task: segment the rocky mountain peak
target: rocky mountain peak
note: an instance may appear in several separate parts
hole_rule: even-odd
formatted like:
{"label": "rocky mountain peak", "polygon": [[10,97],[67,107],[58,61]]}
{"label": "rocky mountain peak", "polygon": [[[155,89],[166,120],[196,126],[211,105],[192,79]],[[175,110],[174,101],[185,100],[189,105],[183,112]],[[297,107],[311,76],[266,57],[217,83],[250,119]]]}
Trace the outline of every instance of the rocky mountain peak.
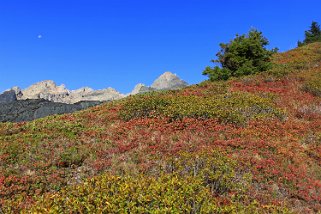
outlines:
{"label": "rocky mountain peak", "polygon": [[141,83],[137,84],[134,88],[129,94],[129,95],[133,95],[141,93],[145,93],[151,91],[152,91],[156,90],[152,88],[145,85]]}
{"label": "rocky mountain peak", "polygon": [[42,81],[34,84],[29,87],[28,89],[46,90],[55,90],[59,89],[62,90],[66,90],[64,85],[57,86],[55,82],[51,80],[44,80],[46,81]]}
{"label": "rocky mountain peak", "polygon": [[187,86],[188,85],[187,82],[186,82],[182,80],[176,75],[170,72],[165,72],[159,77],[155,80],[151,86],[153,88],[157,89],[157,90],[176,89],[182,88]]}
{"label": "rocky mountain peak", "polygon": [[[155,80],[152,86],[147,86],[141,83],[137,84],[130,94],[125,95],[110,87],[105,89],[97,90],[87,87],[80,88],[75,90],[69,90],[63,85],[57,85],[53,80],[47,80],[36,83],[23,90],[18,87],[14,87],[10,90],[15,93],[15,97],[19,100],[36,99],[43,99],[48,101],[72,104],[83,101],[104,101],[115,100],[120,99],[126,96],[158,90],[173,90],[182,88],[188,85],[185,81],[181,80],[178,76],[170,72],[165,72]],[[9,99],[9,93],[6,93],[6,95],[2,97],[3,102]]]}
{"label": "rocky mountain peak", "polygon": [[64,85],[57,86],[55,82],[51,80],[46,80],[34,84],[29,87],[26,89],[21,91],[23,95],[22,96],[20,99],[37,99],[41,98],[45,99],[50,100],[49,98],[47,99],[47,96],[53,97],[50,95],[55,95],[60,94],[65,96],[65,95],[69,94],[69,92],[65,87]]}

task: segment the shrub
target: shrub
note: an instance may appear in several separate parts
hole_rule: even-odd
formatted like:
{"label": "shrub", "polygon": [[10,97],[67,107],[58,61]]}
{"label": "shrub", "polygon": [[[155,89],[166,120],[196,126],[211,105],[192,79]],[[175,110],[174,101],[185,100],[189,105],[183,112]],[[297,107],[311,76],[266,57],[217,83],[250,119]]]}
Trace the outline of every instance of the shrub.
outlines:
{"label": "shrub", "polygon": [[182,179],[177,176],[166,175],[156,178],[142,176],[136,177],[120,177],[108,175],[104,175],[90,179],[81,185],[68,187],[68,188],[56,194],[49,195],[39,199],[38,203],[30,210],[31,212],[44,213],[151,213],[149,212],[158,213],[179,212],[190,213],[205,213],[214,212],[215,207],[209,191],[201,185],[201,180],[190,177]]}
{"label": "shrub", "polygon": [[203,75],[208,75],[211,81],[218,80],[226,80],[231,77],[235,77],[253,74],[268,70],[271,66],[271,62],[270,64],[272,54],[276,52],[276,49],[268,50],[264,47],[269,44],[268,40],[263,36],[262,32],[253,29],[246,35],[236,35],[235,39],[226,44],[224,43],[220,44],[221,49],[216,55],[219,59],[211,61],[215,63],[220,63],[221,67],[215,66],[214,68],[208,67],[204,70]]}
{"label": "shrub", "polygon": [[209,118],[213,118],[217,119],[221,122],[225,123],[244,124],[249,120],[254,118],[269,117],[275,117],[283,119],[284,115],[284,112],[274,106],[272,102],[268,99],[244,92],[233,92],[231,93],[226,93],[208,97],[192,96],[165,96],[167,94],[141,95],[131,97],[125,100],[119,114],[122,119],[127,120],[138,118],[163,116],[173,120],[181,119],[185,117],[205,119]]}
{"label": "shrub", "polygon": [[[244,173],[236,161],[227,157],[226,154],[215,151],[207,151],[196,154],[182,153],[178,157],[167,160],[165,165],[161,169],[159,176],[155,177],[142,174],[131,177],[127,175],[121,177],[107,174],[104,174],[87,180],[83,183],[78,185],[69,186],[56,193],[50,193],[41,197],[36,197],[36,203],[31,207],[22,211],[22,213],[255,213],[260,212],[265,213],[289,213],[286,208],[270,205],[262,205],[255,201],[243,201],[242,197],[251,181],[251,177],[248,173]],[[220,198],[212,196],[214,195],[227,193],[231,193],[235,196],[223,203],[219,203]]]}
{"label": "shrub", "polygon": [[303,86],[303,90],[312,94],[315,96],[321,97],[321,78],[320,73],[318,73],[314,76],[313,76],[307,80],[306,81]]}
{"label": "shrub", "polygon": [[285,76],[291,73],[292,70],[290,66],[286,64],[273,64],[273,65],[267,72],[268,75],[272,75],[273,77],[280,78]]}
{"label": "shrub", "polygon": [[74,165],[77,166],[81,165],[84,160],[86,156],[85,152],[83,151],[82,151],[76,147],[69,147],[71,148],[66,148],[60,155],[60,159],[57,165],[61,167],[70,167]]}
{"label": "shrub", "polygon": [[203,181],[203,185],[209,188],[212,194],[218,195],[222,195],[232,191],[238,192],[240,195],[246,191],[251,180],[250,178],[250,174],[245,172],[245,170],[234,160],[228,157],[224,152],[214,151],[203,151],[196,154],[193,154],[185,152],[182,153],[177,157],[169,159],[164,167],[164,171],[168,173],[173,173],[178,175],[181,177],[188,176],[192,176]]}

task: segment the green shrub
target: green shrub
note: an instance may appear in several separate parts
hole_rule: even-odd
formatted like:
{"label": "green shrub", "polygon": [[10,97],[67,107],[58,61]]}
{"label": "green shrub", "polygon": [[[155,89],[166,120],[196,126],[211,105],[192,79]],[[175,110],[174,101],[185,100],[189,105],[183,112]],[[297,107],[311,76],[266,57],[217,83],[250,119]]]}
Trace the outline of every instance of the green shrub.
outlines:
{"label": "green shrub", "polygon": [[197,154],[189,153],[185,152],[176,157],[169,159],[163,169],[167,173],[173,173],[178,175],[181,177],[188,176],[192,176],[203,181],[203,185],[209,188],[212,194],[219,195],[223,195],[229,192],[234,191],[240,194],[246,192],[251,180],[251,174],[244,172],[247,171],[240,166],[236,161],[228,157],[224,152],[214,151],[203,151]]}
{"label": "green shrub", "polygon": [[0,144],[0,156],[7,156],[6,159],[5,159],[8,164],[11,163],[11,164],[15,163],[19,163],[20,159],[20,157],[24,152],[22,145],[21,145],[22,143],[18,141],[15,141],[9,144]]}
{"label": "green shrub", "polygon": [[166,94],[141,95],[130,97],[123,102],[123,106],[120,112],[120,117],[125,120],[129,120],[135,118],[153,117],[162,116],[170,118],[172,120],[181,119],[185,117],[205,119],[209,118],[213,118],[217,119],[221,122],[228,123],[242,124],[253,118],[270,117],[277,117],[281,119],[284,117],[284,112],[274,106],[272,102],[268,99],[257,96],[249,93],[241,92],[233,92],[231,93],[218,94],[215,96],[204,97],[196,96],[166,96]]}
{"label": "green shrub", "polygon": [[66,148],[60,155],[60,159],[58,163],[58,166],[63,167],[70,167],[73,165],[77,165],[75,166],[81,165],[84,160],[86,156],[86,153],[76,147],[69,147],[71,148]]}
{"label": "green shrub", "polygon": [[32,121],[28,123],[23,127],[25,130],[33,133],[48,132],[52,133],[55,137],[57,135],[62,137],[63,136],[69,139],[75,139],[79,133],[80,134],[85,128],[84,125],[77,121],[65,121],[58,118],[64,116],[62,115],[54,115],[48,117],[42,118]]}
{"label": "green shrub", "polygon": [[280,78],[285,76],[289,74],[293,71],[289,65],[285,64],[273,64],[273,65],[267,72],[267,74],[271,75],[275,77]]}
{"label": "green shrub", "polygon": [[214,68],[208,67],[204,70],[203,75],[208,75],[211,81],[218,80],[226,80],[232,77],[236,77],[253,74],[265,71],[271,67],[271,62],[270,64],[272,54],[276,52],[276,49],[271,50],[267,50],[265,47],[269,44],[268,40],[263,36],[262,32],[253,29],[246,35],[236,35],[236,38],[228,43],[224,44],[225,43],[220,44],[221,49],[216,55],[219,59],[211,61],[215,63],[220,63],[221,67],[215,66]]}
{"label": "green shrub", "polygon": [[215,207],[209,191],[201,185],[201,181],[191,177],[181,179],[177,176],[164,175],[158,178],[140,176],[136,178],[130,177],[119,177],[108,175],[103,175],[87,181],[81,185],[68,187],[68,188],[57,193],[40,198],[38,202],[30,211],[40,213],[152,213],[173,213],[177,212],[192,213],[207,213],[214,212]]}
{"label": "green shrub", "polygon": [[[243,200],[242,197],[251,181],[251,176],[247,173],[242,172],[242,167],[238,166],[237,162],[227,157],[226,154],[215,151],[207,151],[196,154],[182,153],[178,157],[167,160],[165,165],[161,168],[161,173],[156,177],[142,174],[132,177],[126,175],[122,177],[105,174],[86,180],[84,183],[67,187],[58,192],[45,195],[40,197],[36,197],[36,203],[31,207],[22,211],[22,213],[256,213],[260,212],[265,213],[288,213],[286,208],[270,205],[261,205],[255,201]],[[235,194],[227,203],[219,203],[217,199],[218,193],[221,197],[228,192]]]}
{"label": "green shrub", "polygon": [[306,81],[303,86],[303,90],[312,94],[315,96],[321,97],[321,74],[319,73],[318,73],[314,76],[313,76],[307,80]]}

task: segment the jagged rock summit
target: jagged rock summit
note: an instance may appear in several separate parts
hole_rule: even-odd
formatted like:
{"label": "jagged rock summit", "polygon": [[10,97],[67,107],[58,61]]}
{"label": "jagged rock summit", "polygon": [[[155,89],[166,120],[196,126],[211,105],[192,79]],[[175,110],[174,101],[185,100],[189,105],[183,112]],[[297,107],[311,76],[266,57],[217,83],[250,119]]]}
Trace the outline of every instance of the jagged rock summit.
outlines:
{"label": "jagged rock summit", "polygon": [[156,89],[159,90],[170,90],[183,88],[189,85],[186,82],[182,80],[176,75],[170,72],[165,72],[165,73],[155,80],[151,86],[151,87]]}
{"label": "jagged rock summit", "polygon": [[152,86],[147,86],[141,83],[136,85],[132,92],[126,95],[124,95],[112,88],[108,88],[99,90],[95,90],[89,87],[85,87],[75,90],[69,90],[63,85],[57,85],[53,80],[48,80],[36,83],[23,90],[16,86],[0,94],[0,122],[6,122],[8,121],[13,122],[28,121],[54,114],[60,114],[69,113],[100,104],[101,102],[119,99],[129,95],[131,95],[153,91],[160,90],[172,90],[182,88],[188,85],[186,82],[180,79],[175,75],[169,72],[164,72],[159,78],[155,80]]}
{"label": "jagged rock summit", "polygon": [[23,95],[22,97],[25,99],[35,99],[44,98],[45,100],[45,97],[41,97],[41,96],[45,96],[49,94],[55,95],[56,94],[68,94],[69,92],[65,87],[64,85],[57,86],[56,83],[51,80],[44,80],[46,81],[39,82],[35,84],[32,85],[26,89],[22,91]]}
{"label": "jagged rock summit", "polygon": [[64,85],[57,86],[56,83],[51,80],[46,80],[34,84],[27,88],[27,89],[20,91],[21,95],[17,97],[19,100],[36,99],[44,99],[49,101],[58,102],[65,102],[66,97],[68,97],[70,93],[70,91],[66,89]]}
{"label": "jagged rock summit", "polygon": [[133,95],[141,93],[144,93],[152,91],[163,90],[174,90],[183,88],[189,85],[188,84],[188,83],[182,80],[176,75],[170,72],[166,72],[160,76],[155,80],[151,86],[145,86],[145,85],[141,83],[137,84],[133,90],[129,95]]}
{"label": "jagged rock summit", "polygon": [[17,87],[11,89],[16,92],[17,100],[38,99],[42,99],[54,102],[66,103],[71,104],[83,101],[106,101],[123,98],[125,96],[114,89],[110,88],[105,89],[96,91],[88,87],[84,87],[76,90],[70,90],[66,89],[65,85],[57,85],[54,81],[50,80],[46,80],[34,84],[27,88],[28,89],[22,90]]}
{"label": "jagged rock summit", "polygon": [[137,94],[144,93],[156,90],[152,88],[141,83],[140,83],[138,84],[137,84],[129,95],[133,95]]}
{"label": "jagged rock summit", "polygon": [[[57,85],[53,80],[47,80],[36,83],[23,90],[18,87],[13,87],[10,91],[12,92],[6,92],[0,96],[0,103],[7,102],[14,99],[19,100],[39,99],[43,99],[49,101],[69,104],[73,104],[78,102],[87,101],[98,101],[102,102],[107,101],[120,99],[129,95],[133,95],[152,91],[161,90],[173,90],[183,88],[188,85],[185,81],[181,80],[178,76],[170,72],[166,72],[160,76],[153,82],[152,86],[147,86],[141,83],[136,85],[132,92],[126,95],[122,94],[114,89],[109,87],[109,88],[99,90],[95,90],[89,87],[85,87],[75,90],[70,90],[65,87],[65,85]],[[15,94],[14,98],[11,96]]]}

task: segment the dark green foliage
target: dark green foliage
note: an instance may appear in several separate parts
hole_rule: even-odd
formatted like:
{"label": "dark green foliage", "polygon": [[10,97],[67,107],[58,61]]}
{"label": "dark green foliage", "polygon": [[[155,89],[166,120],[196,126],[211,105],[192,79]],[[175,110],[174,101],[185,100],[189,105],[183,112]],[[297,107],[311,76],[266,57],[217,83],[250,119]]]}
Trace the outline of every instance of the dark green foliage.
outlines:
{"label": "dark green foliage", "polygon": [[313,21],[311,25],[309,30],[305,31],[305,38],[303,42],[299,41],[298,44],[299,47],[310,43],[316,42],[320,42],[321,40],[321,31],[320,26],[317,22]]}
{"label": "dark green foliage", "polygon": [[236,77],[240,76],[253,74],[268,70],[272,64],[270,62],[272,54],[276,52],[276,49],[271,50],[267,50],[265,47],[269,44],[268,40],[263,36],[262,32],[253,29],[246,35],[236,35],[236,38],[228,43],[220,43],[221,50],[215,55],[219,58],[211,61],[214,63],[219,63],[222,67],[216,66],[214,68],[208,67],[204,70],[203,75],[208,75],[211,81],[218,80],[226,80],[232,77]]}

